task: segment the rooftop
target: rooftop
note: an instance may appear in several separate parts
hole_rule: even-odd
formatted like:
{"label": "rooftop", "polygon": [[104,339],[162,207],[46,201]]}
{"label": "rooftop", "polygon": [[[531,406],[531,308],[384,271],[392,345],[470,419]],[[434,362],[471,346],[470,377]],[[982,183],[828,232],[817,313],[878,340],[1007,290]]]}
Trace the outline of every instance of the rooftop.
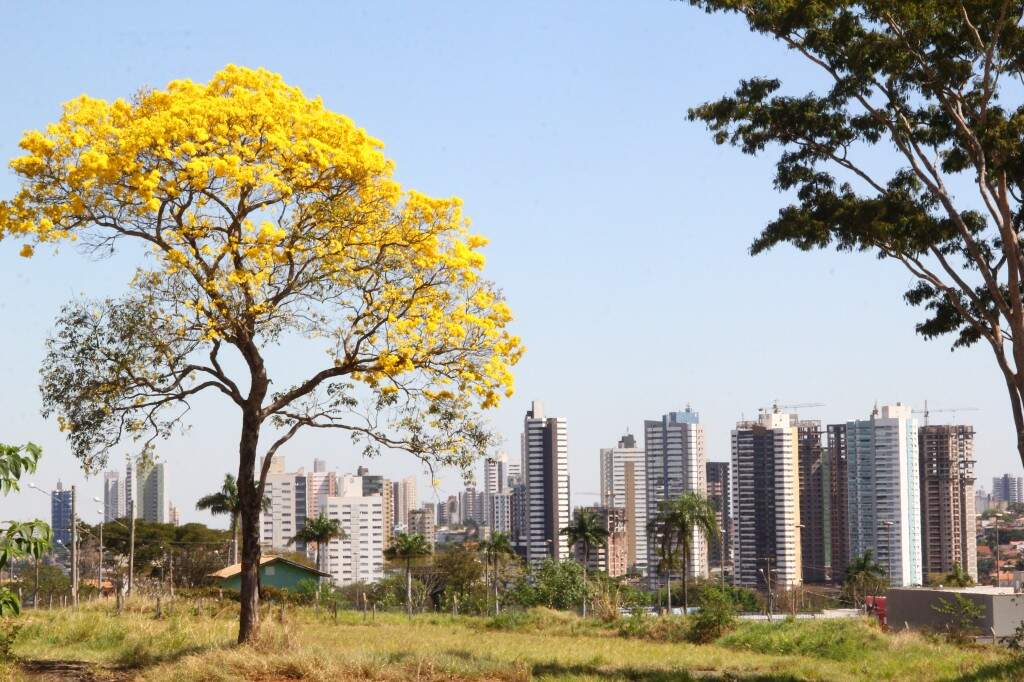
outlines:
{"label": "rooftop", "polygon": [[[330,577],[330,574],[276,555],[266,555],[261,557],[260,562],[261,567],[272,562],[282,562],[321,576]],[[241,570],[241,563],[236,563],[209,574],[208,577],[221,578],[228,578],[240,574]]]}

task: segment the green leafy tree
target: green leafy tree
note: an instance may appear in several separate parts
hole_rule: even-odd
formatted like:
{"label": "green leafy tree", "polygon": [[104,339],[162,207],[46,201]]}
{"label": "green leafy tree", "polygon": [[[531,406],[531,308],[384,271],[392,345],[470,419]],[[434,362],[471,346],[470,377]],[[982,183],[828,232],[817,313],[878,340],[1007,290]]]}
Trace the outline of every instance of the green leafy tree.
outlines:
{"label": "green leafy tree", "polygon": [[884,589],[887,584],[885,571],[875,560],[872,550],[867,550],[862,554],[852,559],[848,565],[844,584],[844,588],[855,606],[860,606],[863,602],[865,596],[878,592]]}
{"label": "green leafy tree", "polygon": [[425,538],[419,534],[412,534],[400,532],[393,538],[391,546],[385,550],[385,558],[392,561],[404,563],[406,580],[406,599],[407,611],[411,616],[413,607],[412,580],[412,564],[416,559],[431,555],[431,549]]}
{"label": "green leafy tree", "polygon": [[951,599],[940,598],[931,608],[935,612],[944,616],[947,636],[951,641],[958,643],[968,642],[971,636],[980,630],[980,620],[986,613],[985,607],[981,604],[975,602],[961,594],[955,593]]}
{"label": "green leafy tree", "polygon": [[[829,85],[819,92],[784,94],[778,78],[756,77],[741,81],[733,94],[689,110],[690,119],[704,121],[718,144],[732,144],[748,154],[779,150],[774,185],[797,198],[765,227],[750,249],[756,255],[784,242],[805,250],[833,247],[841,251],[866,251],[900,263],[916,281],[903,297],[927,312],[916,331],[926,338],[953,335],[953,349],[983,341],[993,352],[1008,392],[1021,462],[1024,458],[1024,261],[1020,236],[1024,191],[1024,111],[1016,85],[1024,76],[1022,14],[1020,4],[994,0],[847,1],[781,2],[774,0],[689,0],[704,11],[741,14],[752,31],[772,37],[816,67]],[[896,154],[881,158],[875,148]]]}
{"label": "green leafy tree", "polygon": [[[49,526],[40,520],[25,522],[8,521],[5,528],[0,531],[0,576],[14,560],[22,558],[33,558],[37,561],[50,549],[52,542],[52,532]],[[42,453],[38,446],[32,443],[22,446],[0,445],[0,494],[6,495],[19,490],[19,480],[24,473],[34,473]],[[0,585],[0,617],[18,615],[21,610],[21,603],[18,594],[7,586]]]}
{"label": "green leafy tree", "polygon": [[562,610],[573,609],[585,599],[587,588],[583,569],[579,563],[572,561],[559,562],[553,559],[547,559],[534,571],[531,577],[533,581],[535,605]]}
{"label": "green leafy tree", "polygon": [[971,575],[961,567],[959,563],[955,563],[951,572],[944,577],[943,581],[943,585],[953,587],[966,587],[973,586],[975,582]]}
{"label": "green leafy tree", "polygon": [[[201,497],[196,504],[196,509],[209,511],[214,515],[230,515],[230,529],[232,541],[232,555],[230,559],[230,563],[237,563],[239,522],[241,510],[241,504],[236,477],[230,474],[226,474],[221,489],[217,492]],[[262,503],[261,511],[266,512],[270,510],[271,501],[269,496],[264,495]]]}
{"label": "green leafy tree", "polygon": [[[599,515],[592,509],[583,508],[576,511],[570,525],[560,530],[560,534],[567,536],[568,544],[573,548],[581,546],[583,550],[583,559],[584,581],[587,579],[590,555],[593,548],[607,547],[608,531],[602,524]],[[587,603],[585,594],[582,604],[584,618],[586,617]]]}
{"label": "green leafy tree", "polygon": [[337,519],[329,519],[322,511],[316,518],[307,518],[304,526],[296,535],[289,539],[288,544],[291,545],[297,542],[312,543],[316,544],[316,564],[318,569],[323,571],[322,550],[331,540],[340,539],[345,539],[347,535]]}
{"label": "green leafy tree", "polygon": [[699,609],[692,618],[690,632],[690,639],[697,643],[706,643],[717,639],[734,627],[736,622],[736,613],[734,603],[729,593],[723,588],[713,585],[707,585],[702,589],[699,600]]}
{"label": "green leafy tree", "polygon": [[[649,524],[648,533],[657,543],[660,565],[668,574],[669,596],[671,592],[671,571],[678,562],[682,572],[684,610],[688,609],[687,568],[692,557],[695,534],[700,533],[709,541],[714,541],[718,536],[719,531],[714,505],[704,496],[694,492],[687,492],[676,498],[659,503],[658,513]],[[671,610],[671,597],[669,597],[669,607]]]}

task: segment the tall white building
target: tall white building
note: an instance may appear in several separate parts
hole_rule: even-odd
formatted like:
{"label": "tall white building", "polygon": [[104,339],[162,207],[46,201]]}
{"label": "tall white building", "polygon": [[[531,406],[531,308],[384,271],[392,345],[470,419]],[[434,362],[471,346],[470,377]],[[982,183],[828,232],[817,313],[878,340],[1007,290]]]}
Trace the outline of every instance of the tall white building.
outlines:
{"label": "tall white building", "polygon": [[869,419],[847,422],[848,482],[848,521],[851,557],[858,557],[868,550],[873,551],[876,562],[889,574],[891,586],[922,585],[923,570],[921,532],[918,427],[910,407],[897,403],[876,408]]}
{"label": "tall white building", "polygon": [[547,558],[568,559],[570,554],[566,537],[559,532],[570,523],[570,487],[568,466],[567,425],[564,417],[544,417],[542,402],[533,401],[525,417],[521,443],[523,481],[525,486],[524,525],[521,541],[524,545],[526,558],[529,563],[537,563]]}
{"label": "tall white building", "polygon": [[798,420],[796,415],[762,410],[757,421],[740,421],[731,433],[734,570],[735,582],[743,586],[766,588],[769,579],[773,590],[776,586],[788,588],[802,583],[798,446],[799,440]]}
{"label": "tall white building", "polygon": [[304,527],[307,514],[314,515],[319,511],[314,507],[309,509],[307,503],[307,476],[302,469],[294,472],[285,471],[285,459],[279,455],[272,460],[266,479],[265,495],[270,501],[269,511],[260,512],[261,546],[267,550],[295,549],[302,552],[307,548],[302,544],[290,548],[288,542]]}
{"label": "tall white building", "polygon": [[495,456],[486,458],[484,465],[484,481],[485,487],[484,492],[489,495],[508,491],[508,470],[507,453],[501,452]]}
{"label": "tall white building", "polygon": [[403,529],[407,529],[409,525],[409,512],[418,508],[418,498],[417,493],[416,480],[414,476],[408,476],[394,483],[395,525]]}
{"label": "tall white building", "polygon": [[313,471],[304,474],[301,468],[296,474],[304,476],[305,517],[315,518],[325,506],[327,496],[339,495],[337,473],[333,471],[328,471],[324,460],[314,459]]}
{"label": "tall white building", "polygon": [[604,448],[600,450],[600,492],[602,503],[607,508],[620,508],[624,510],[627,567],[635,567],[642,572],[646,570],[648,559],[647,526],[646,454],[644,449],[637,446],[634,435],[626,434],[618,442],[616,448]]}
{"label": "tall white building", "polygon": [[[706,497],[706,463],[703,426],[699,422],[699,415],[688,407],[685,411],[668,413],[658,420],[645,420],[645,462],[647,518],[652,520],[657,514],[661,503],[678,497],[687,492],[694,492]],[[692,547],[692,554],[687,564],[687,572],[691,577],[708,576],[707,543],[702,533],[695,530]],[[648,560],[649,574],[657,580],[658,543],[654,537],[648,539]]]}
{"label": "tall white building", "polygon": [[1004,474],[1003,476],[993,477],[992,501],[996,503],[1002,502],[1019,504],[1024,502],[1024,478],[1011,476],[1010,474]]}
{"label": "tall white building", "polygon": [[126,509],[125,488],[119,472],[115,470],[104,471],[104,522],[108,523],[126,516]]}
{"label": "tall white building", "polygon": [[361,496],[327,496],[325,503],[325,511],[328,518],[338,520],[345,534],[344,538],[330,541],[327,548],[324,570],[330,574],[334,583],[339,586],[359,582],[376,582],[384,577],[384,528],[383,495]]}

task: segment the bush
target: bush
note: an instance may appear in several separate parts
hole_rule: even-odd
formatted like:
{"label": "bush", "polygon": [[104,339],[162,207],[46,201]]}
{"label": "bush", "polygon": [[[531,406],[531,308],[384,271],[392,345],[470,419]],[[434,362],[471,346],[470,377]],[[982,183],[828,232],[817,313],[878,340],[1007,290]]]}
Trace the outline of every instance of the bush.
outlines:
{"label": "bush", "polygon": [[741,624],[735,630],[719,639],[717,643],[725,646],[759,653],[808,656],[843,661],[861,658],[872,654],[881,655],[888,652],[889,646],[884,634],[879,630],[874,620],[863,619],[851,620],[802,620],[788,619],[782,623],[750,622]]}
{"label": "bush", "polygon": [[640,611],[635,611],[631,616],[619,621],[618,632],[621,637],[644,639],[661,642],[681,642],[688,641],[690,637],[691,624],[688,616],[665,616],[655,617]]}
{"label": "bush", "polygon": [[0,662],[13,660],[13,647],[22,625],[17,624],[11,619],[0,618]]}
{"label": "bush", "polygon": [[690,641],[698,643],[706,643],[717,639],[734,627],[736,622],[736,614],[732,600],[725,590],[713,587],[705,587],[701,594],[699,610],[691,618],[691,626],[689,636]]}

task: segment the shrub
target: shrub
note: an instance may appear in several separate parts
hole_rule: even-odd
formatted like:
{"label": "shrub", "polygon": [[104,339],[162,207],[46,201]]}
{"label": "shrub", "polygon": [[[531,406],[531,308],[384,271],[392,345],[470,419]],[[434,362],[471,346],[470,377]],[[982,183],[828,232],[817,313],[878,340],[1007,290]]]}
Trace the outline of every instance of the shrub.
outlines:
{"label": "shrub", "polygon": [[850,620],[805,620],[787,619],[782,623],[754,622],[744,623],[718,640],[719,645],[761,653],[789,655],[801,655],[843,661],[852,660],[873,654],[880,655],[889,650],[889,644],[873,620],[864,619]]}
{"label": "shrub", "polygon": [[734,627],[736,622],[736,615],[734,606],[730,597],[723,589],[707,586],[701,593],[698,611],[691,617],[690,640],[697,643],[706,643],[717,639]]}
{"label": "shrub", "polygon": [[13,647],[22,626],[10,619],[0,618],[0,661],[8,661],[13,659]]}
{"label": "shrub", "polygon": [[953,595],[952,601],[940,597],[937,604],[931,607],[935,612],[946,616],[946,636],[952,643],[964,643],[970,640],[978,630],[978,620],[985,615],[986,610],[984,606],[977,603],[958,593]]}

